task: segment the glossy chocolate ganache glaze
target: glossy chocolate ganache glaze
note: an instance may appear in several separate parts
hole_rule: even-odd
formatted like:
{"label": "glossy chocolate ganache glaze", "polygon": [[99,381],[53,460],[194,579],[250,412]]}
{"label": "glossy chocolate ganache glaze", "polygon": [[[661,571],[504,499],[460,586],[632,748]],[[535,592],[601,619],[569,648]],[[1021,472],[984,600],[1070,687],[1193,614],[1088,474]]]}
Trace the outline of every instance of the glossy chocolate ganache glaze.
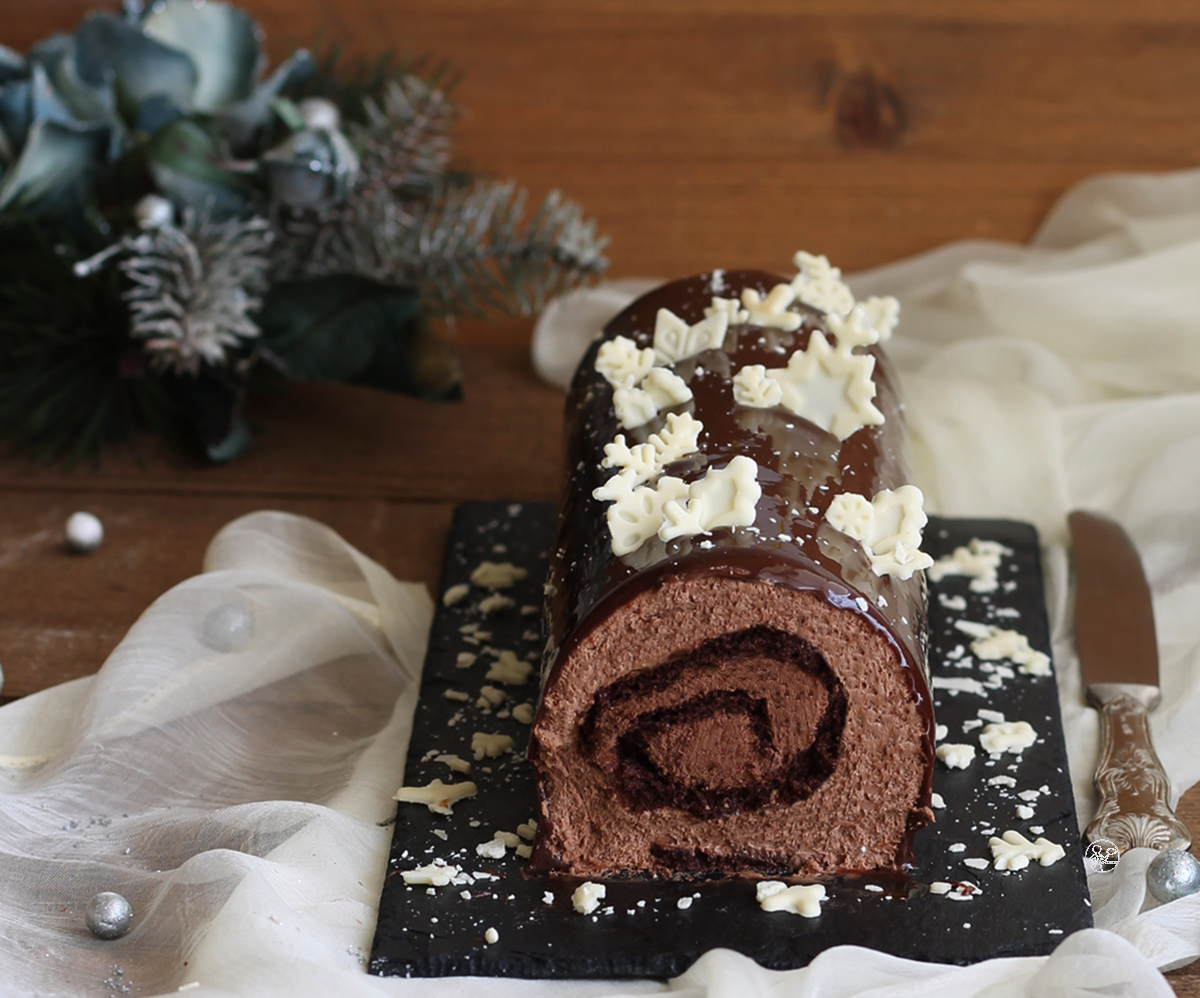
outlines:
{"label": "glossy chocolate ganache glaze", "polygon": [[[885,355],[872,341],[889,334],[896,317],[876,300],[854,313],[848,289],[834,281],[846,315],[804,304],[781,277],[761,272],[720,271],[664,285],[633,303],[610,322],[579,368],[567,401],[568,471],[547,590],[548,641],[529,757],[538,779],[541,811],[532,870],[592,877],[745,871],[798,874],[902,868],[909,860],[912,833],[928,821],[934,728],[925,659],[924,563],[910,536],[925,520],[912,506],[902,409]],[[805,378],[804,365],[838,353],[824,368],[847,377]]]}

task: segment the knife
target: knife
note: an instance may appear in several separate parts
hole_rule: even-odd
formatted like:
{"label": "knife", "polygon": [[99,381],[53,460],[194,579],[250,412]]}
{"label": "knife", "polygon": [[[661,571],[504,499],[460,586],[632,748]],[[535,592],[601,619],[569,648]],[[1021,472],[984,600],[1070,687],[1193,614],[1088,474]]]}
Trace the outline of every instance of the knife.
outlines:
{"label": "knife", "polygon": [[1100,710],[1102,745],[1094,782],[1099,796],[1099,810],[1085,832],[1089,841],[1106,840],[1122,852],[1137,847],[1188,849],[1191,835],[1169,807],[1169,781],[1151,743],[1147,714],[1162,700],[1158,682],[1158,656],[1150,591],[1136,547],[1118,522],[1094,512],[1076,511],[1068,515],[1074,548],[1076,583],[1075,631],[1081,667],[1089,702]]}

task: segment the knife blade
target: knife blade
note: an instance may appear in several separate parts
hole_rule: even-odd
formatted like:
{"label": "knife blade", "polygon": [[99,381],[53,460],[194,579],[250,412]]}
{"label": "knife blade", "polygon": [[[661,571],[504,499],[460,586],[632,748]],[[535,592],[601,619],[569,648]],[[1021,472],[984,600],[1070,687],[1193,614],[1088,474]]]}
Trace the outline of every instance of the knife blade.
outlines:
{"label": "knife blade", "polygon": [[1147,714],[1159,705],[1158,658],[1151,594],[1136,547],[1118,522],[1100,514],[1075,510],[1068,518],[1073,541],[1076,584],[1075,630],[1081,668],[1089,702],[1101,712],[1101,752],[1094,779],[1099,800],[1097,813],[1085,832],[1090,843],[1102,840],[1113,844],[1122,852],[1135,847],[1187,849],[1191,836],[1169,806],[1170,784],[1151,742]]}

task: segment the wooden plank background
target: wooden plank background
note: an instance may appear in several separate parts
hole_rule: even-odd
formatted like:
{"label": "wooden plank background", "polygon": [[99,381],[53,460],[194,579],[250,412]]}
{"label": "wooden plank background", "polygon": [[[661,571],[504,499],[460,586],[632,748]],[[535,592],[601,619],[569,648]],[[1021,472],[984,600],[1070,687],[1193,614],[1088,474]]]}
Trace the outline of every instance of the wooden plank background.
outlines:
{"label": "wooden plank background", "polygon": [[[555,187],[581,202],[608,236],[612,276],[675,276],[721,265],[787,269],[797,247],[823,252],[851,271],[969,237],[1026,241],[1056,198],[1077,180],[1102,172],[1185,169],[1200,163],[1200,4],[1178,0],[844,0],[698,0],[247,0],[276,60],[322,33],[367,56],[386,48],[448,59],[463,75],[455,94],[464,111],[454,140],[458,159],[484,173],[521,182],[536,200]],[[212,468],[165,454],[152,443],[73,472],[36,466],[20,455],[0,456],[0,649],[5,697],[21,696],[95,670],[139,613],[162,591],[198,570],[207,541],[224,522],[253,508],[284,508],[320,518],[400,576],[435,583],[452,505],[468,498],[554,498],[559,479],[561,396],[535,379],[527,358],[530,319],[508,319],[447,329],[464,360],[466,402],[439,406],[362,389],[310,385],[254,404],[255,441],[250,452],[228,467]],[[0,41],[19,50],[54,30],[68,30],[91,5],[80,0],[0,0]],[[75,508],[90,508],[104,519],[109,537],[96,555],[72,559],[61,547],[61,524]],[[1188,969],[1170,976],[1179,995],[1200,995],[1200,972]],[[1200,791],[1184,796],[1184,818],[1200,833]]]}

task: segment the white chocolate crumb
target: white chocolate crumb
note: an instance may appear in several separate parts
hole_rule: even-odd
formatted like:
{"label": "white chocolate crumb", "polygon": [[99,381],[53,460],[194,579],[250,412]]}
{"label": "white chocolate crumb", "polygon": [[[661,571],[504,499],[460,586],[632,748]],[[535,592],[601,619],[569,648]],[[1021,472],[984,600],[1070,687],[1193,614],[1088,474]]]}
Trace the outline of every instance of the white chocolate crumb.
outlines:
{"label": "white chocolate crumb", "polygon": [[589,881],[581,885],[573,892],[571,900],[576,911],[585,915],[591,914],[599,907],[600,901],[606,894],[606,889],[604,885]]}
{"label": "white chocolate crumb", "polygon": [[490,734],[476,731],[472,734],[471,748],[476,762],[485,758],[496,758],[508,752],[513,752],[514,742],[510,736],[498,733]]}
{"label": "white chocolate crumb", "polygon": [[1003,724],[1006,720],[1006,716],[1001,712],[985,708],[980,708],[977,712],[977,717],[983,721],[998,724]]}
{"label": "white chocolate crumb", "polygon": [[948,846],[948,852],[955,854],[965,852],[967,847],[966,847],[965,843],[957,842]]}
{"label": "white chocolate crumb", "polygon": [[485,560],[478,565],[471,573],[470,579],[473,584],[492,590],[511,587],[518,581],[527,577],[528,573],[527,569],[517,566],[510,562],[493,563]]}
{"label": "white chocolate crumb", "polygon": [[512,708],[512,717],[519,722],[528,725],[533,723],[535,713],[533,704],[526,702],[517,705]]}
{"label": "white chocolate crumb", "polygon": [[497,593],[493,593],[480,601],[478,607],[481,613],[488,616],[515,605],[515,603],[511,598]]}
{"label": "white chocolate crumb", "polygon": [[532,846],[523,843],[515,846],[515,851],[519,857],[527,859],[531,857],[532,851]]}
{"label": "white chocolate crumb", "polygon": [[480,707],[496,707],[503,703],[507,698],[507,694],[502,690],[490,685],[484,685],[480,691],[480,695],[476,705]]}
{"label": "white chocolate crumb", "polygon": [[1007,775],[998,775],[988,779],[986,783],[990,786],[1002,786],[1011,788],[1016,786],[1016,779]]}
{"label": "white chocolate crumb", "polygon": [[990,753],[1006,753],[1019,755],[1037,740],[1037,732],[1025,721],[1016,721],[988,724],[980,734],[979,739],[981,746]]}
{"label": "white chocolate crumb", "polygon": [[493,839],[477,845],[475,850],[478,855],[484,858],[491,859],[501,859],[505,856],[506,850],[505,843],[499,839],[493,838]]}
{"label": "white chocolate crumb", "polygon": [[500,937],[497,929],[493,927],[490,927],[485,931],[484,936],[485,942],[490,945],[498,942]]}
{"label": "white chocolate crumb", "polygon": [[937,724],[935,727],[935,741],[941,741],[948,736],[948,727],[944,724]]}
{"label": "white chocolate crumb", "polygon": [[1021,870],[1028,866],[1031,859],[1036,860],[1041,866],[1049,866],[1065,856],[1065,852],[1061,846],[1041,837],[1032,843],[1016,830],[1008,830],[1000,838],[993,837],[988,840],[993,855],[995,870]]}
{"label": "white chocolate crumb", "polygon": [[432,834],[437,837],[444,841],[448,841],[448,833],[443,829],[437,828],[432,829]]}
{"label": "white chocolate crumb", "polygon": [[756,893],[758,903],[763,910],[768,912],[785,911],[809,918],[817,917],[820,913],[820,902],[826,898],[825,886],[818,884],[774,887],[779,881],[767,881],[759,884]]}
{"label": "white chocolate crumb", "polygon": [[534,616],[540,613],[540,609],[538,606],[531,604],[521,605],[519,612],[522,617]]}
{"label": "white chocolate crumb", "polygon": [[956,628],[975,638],[970,645],[971,651],[981,659],[992,661],[1005,659],[1015,662],[1023,674],[1042,677],[1051,675],[1050,660],[1045,653],[1032,649],[1026,637],[1015,631],[969,621],[955,621]]}
{"label": "white chocolate crumb", "polygon": [[404,871],[401,875],[405,883],[409,885],[427,885],[433,887],[447,886],[460,872],[460,867],[446,864],[443,860],[435,859],[433,863],[410,871]]}
{"label": "white chocolate crumb", "polygon": [[468,596],[469,592],[469,585],[465,583],[460,583],[449,587],[443,592],[442,601],[444,606],[450,607],[460,602]]}
{"label": "white chocolate crumb", "polygon": [[932,689],[943,689],[955,694],[960,692],[964,692],[981,696],[986,695],[986,690],[982,683],[971,677],[946,677],[936,675],[932,677],[931,684]]}
{"label": "white chocolate crumb", "polygon": [[553,905],[555,898],[553,892],[549,891],[545,891],[542,896],[543,903],[547,905]]}
{"label": "white chocolate crumb", "polygon": [[511,832],[498,830],[493,835],[494,840],[502,841],[507,848],[515,848],[521,844],[519,836]]}
{"label": "white chocolate crumb", "polygon": [[964,865],[974,869],[986,869],[990,865],[988,860],[976,857],[971,857],[963,860]]}
{"label": "white chocolate crumb", "polygon": [[975,749],[973,745],[954,743],[943,743],[937,747],[936,752],[937,758],[943,762],[949,769],[966,769],[975,758]]}
{"label": "white chocolate crumb", "polygon": [[1027,820],[1033,817],[1035,810],[1033,807],[1027,804],[1020,804],[1016,806],[1016,813],[1019,819],[1023,820]]}
{"label": "white chocolate crumb", "polygon": [[537,822],[532,819],[517,826],[517,834],[521,837],[529,841],[533,841],[536,835],[537,827]]}
{"label": "white chocolate crumb", "polygon": [[457,668],[463,669],[468,668],[474,664],[477,659],[477,654],[463,651],[457,654],[456,660],[455,664]]}
{"label": "white chocolate crumb", "polygon": [[930,893],[936,895],[943,895],[949,893],[953,886],[950,882],[940,881],[934,881],[929,886]]}
{"label": "white chocolate crumb", "polygon": [[676,907],[681,910],[685,910],[691,907],[693,900],[689,895],[678,899]]}
{"label": "white chocolate crumb", "polygon": [[440,754],[435,757],[435,761],[443,763],[449,766],[452,771],[465,774],[470,772],[471,768],[471,763],[461,758],[455,754]]}
{"label": "white chocolate crumb", "polygon": [[934,791],[931,795],[931,806],[935,809],[946,809],[946,804],[941,794]]}
{"label": "white chocolate crumb", "polygon": [[465,702],[469,700],[469,696],[466,692],[452,689],[446,689],[443,694],[444,698],[452,701]]}
{"label": "white chocolate crumb", "polygon": [[469,781],[453,784],[446,784],[437,778],[424,787],[400,787],[392,797],[399,802],[426,804],[431,812],[445,814],[452,814],[452,806],[456,801],[477,795],[477,785]]}
{"label": "white chocolate crumb", "polygon": [[958,548],[949,556],[940,559],[931,566],[928,573],[930,581],[938,582],[947,575],[962,575],[972,578],[969,587],[973,592],[985,593],[994,591],[998,586],[997,572],[1003,555],[1012,555],[1012,550],[996,542],[973,538],[967,546]]}
{"label": "white chocolate crumb", "polygon": [[875,884],[865,884],[865,890],[875,893],[884,893],[884,889],[882,886]]}
{"label": "white chocolate crumb", "polygon": [[497,660],[491,664],[484,679],[512,686],[522,686],[528,682],[533,672],[533,667],[530,663],[520,660],[513,651],[506,649],[499,652]]}

